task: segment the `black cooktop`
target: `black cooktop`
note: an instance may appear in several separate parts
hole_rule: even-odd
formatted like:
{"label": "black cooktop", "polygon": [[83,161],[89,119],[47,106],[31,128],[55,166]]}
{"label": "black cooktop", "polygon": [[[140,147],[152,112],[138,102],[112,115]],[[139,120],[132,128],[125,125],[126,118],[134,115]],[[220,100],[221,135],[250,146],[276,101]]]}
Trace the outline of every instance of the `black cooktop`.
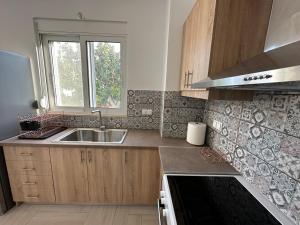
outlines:
{"label": "black cooktop", "polygon": [[269,211],[234,177],[214,177],[172,176],[168,176],[168,181],[177,222],[178,225],[281,225]]}

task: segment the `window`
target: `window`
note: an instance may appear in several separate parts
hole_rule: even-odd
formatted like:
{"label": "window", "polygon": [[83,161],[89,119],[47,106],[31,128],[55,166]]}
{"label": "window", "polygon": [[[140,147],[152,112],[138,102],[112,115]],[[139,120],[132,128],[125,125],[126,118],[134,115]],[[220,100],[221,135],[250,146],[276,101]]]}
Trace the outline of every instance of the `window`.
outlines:
{"label": "window", "polygon": [[125,60],[124,47],[124,37],[108,37],[74,36],[59,36],[43,35],[43,46],[47,77],[49,99],[51,110],[82,111],[90,111],[90,108],[100,108],[104,114],[126,114],[126,95],[124,66]]}

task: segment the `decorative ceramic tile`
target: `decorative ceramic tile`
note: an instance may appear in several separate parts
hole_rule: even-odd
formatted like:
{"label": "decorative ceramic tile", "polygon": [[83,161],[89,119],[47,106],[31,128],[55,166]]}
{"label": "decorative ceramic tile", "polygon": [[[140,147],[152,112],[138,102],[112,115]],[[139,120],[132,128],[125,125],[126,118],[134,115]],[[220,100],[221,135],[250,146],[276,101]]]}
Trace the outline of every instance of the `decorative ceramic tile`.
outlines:
{"label": "decorative ceramic tile", "polygon": [[250,127],[248,139],[247,138],[245,147],[248,151],[257,156],[259,156],[260,155],[260,151],[262,142],[262,139],[264,131],[265,128],[259,126],[253,125],[251,123],[251,127]]}
{"label": "decorative ceramic tile", "polygon": [[256,108],[253,102],[250,102],[246,101],[248,102],[243,102],[243,105],[241,113],[241,119],[248,122],[251,122],[252,118],[252,113]]}
{"label": "decorative ceramic tile", "polygon": [[274,130],[266,129],[263,136],[261,146],[261,151],[259,156],[265,161],[274,165],[278,159],[278,153],[280,149],[281,142],[283,137],[283,134]]}
{"label": "decorative ceramic tile", "polygon": [[264,126],[266,125],[267,115],[267,110],[263,109],[257,109],[257,108],[253,110],[251,114],[251,122],[258,125]]}
{"label": "decorative ceramic tile", "polygon": [[276,166],[279,170],[283,171],[288,174],[295,179],[299,180],[300,182],[300,159],[292,156],[292,155],[284,153],[285,152],[279,152],[278,155],[278,161],[276,162]]}
{"label": "decorative ceramic tile", "polygon": [[256,107],[262,109],[269,109],[271,104],[271,96],[269,94],[263,93],[256,93],[254,96],[253,102]]}
{"label": "decorative ceramic tile", "polygon": [[221,120],[222,124],[222,130],[221,134],[226,137],[231,141],[236,142],[238,131],[239,124],[239,120],[235,118],[226,116],[223,116]]}
{"label": "decorative ceramic tile", "polygon": [[291,203],[290,207],[288,211],[288,215],[295,223],[299,225],[300,223],[300,183],[297,184],[296,190]]}
{"label": "decorative ceramic tile", "polygon": [[285,135],[283,139],[282,138],[281,146],[280,150],[285,153],[290,155],[296,158],[299,158],[300,160],[300,139],[292,136],[286,135]]}
{"label": "decorative ceramic tile", "polygon": [[272,96],[271,106],[271,110],[285,112],[287,111],[287,109],[289,101],[289,96],[287,95],[276,95]]}
{"label": "decorative ceramic tile", "polygon": [[284,126],[287,119],[287,113],[274,111],[269,111],[266,124],[267,127],[278,131],[282,131],[284,130]]}
{"label": "decorative ceramic tile", "polygon": [[298,95],[294,95],[296,96],[292,96],[291,95],[289,104],[288,109],[288,114],[291,115],[298,117],[300,117],[300,96]]}
{"label": "decorative ceramic tile", "polygon": [[254,125],[252,124],[244,121],[240,121],[239,132],[238,130],[237,144],[242,147],[246,147],[248,139],[250,136],[250,128]]}
{"label": "decorative ceramic tile", "polygon": [[288,134],[293,136],[300,137],[300,117],[297,117],[293,115],[289,114],[285,125],[284,132]]}
{"label": "decorative ceramic tile", "polygon": [[242,107],[242,102],[236,101],[232,101],[234,102],[226,102],[225,109],[225,115],[227,116],[236,117],[234,118],[239,118],[241,117]]}
{"label": "decorative ceramic tile", "polygon": [[266,195],[269,193],[269,189],[271,182],[272,177],[274,169],[275,168],[271,166],[267,163],[262,160],[258,160],[257,167],[257,168],[255,171],[255,175],[253,180],[253,184],[265,195]]}
{"label": "decorative ceramic tile", "polygon": [[247,180],[251,183],[252,183],[255,175],[255,172],[257,168],[258,158],[254,155],[253,155],[242,148],[238,146],[235,151],[233,165],[245,178]]}
{"label": "decorative ceramic tile", "polygon": [[295,192],[296,184],[297,184],[295,180],[291,178],[284,173],[276,169],[275,168],[273,174],[268,195],[270,200],[275,204],[276,204],[279,209],[286,213],[287,211],[292,198]]}

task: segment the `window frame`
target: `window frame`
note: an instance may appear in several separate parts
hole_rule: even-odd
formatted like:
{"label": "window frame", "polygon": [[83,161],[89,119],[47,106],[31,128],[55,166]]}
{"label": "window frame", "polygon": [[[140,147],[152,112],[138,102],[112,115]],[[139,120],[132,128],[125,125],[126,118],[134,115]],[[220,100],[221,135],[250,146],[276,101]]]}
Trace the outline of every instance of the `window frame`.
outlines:
{"label": "window frame", "polygon": [[[41,34],[42,48],[44,57],[44,61],[48,91],[48,96],[50,111],[82,112],[89,112],[93,109],[96,108],[100,109],[103,115],[117,115],[121,116],[127,114],[127,94],[126,59],[126,36],[120,35],[116,36],[96,35],[83,35],[79,34],[69,35]],[[93,85],[93,80],[91,79],[93,75],[89,76],[88,52],[88,48],[87,41],[96,42],[113,42],[120,43],[120,53],[121,51],[120,59],[121,69],[120,67],[121,75],[121,97],[120,108],[111,108],[93,107],[95,106],[92,100],[95,100]],[[50,51],[49,46],[49,41],[54,41],[77,42],[80,44],[81,56],[81,61],[83,89],[84,105],[83,107],[59,106],[56,105],[55,102],[54,79],[51,60],[52,60]]]}

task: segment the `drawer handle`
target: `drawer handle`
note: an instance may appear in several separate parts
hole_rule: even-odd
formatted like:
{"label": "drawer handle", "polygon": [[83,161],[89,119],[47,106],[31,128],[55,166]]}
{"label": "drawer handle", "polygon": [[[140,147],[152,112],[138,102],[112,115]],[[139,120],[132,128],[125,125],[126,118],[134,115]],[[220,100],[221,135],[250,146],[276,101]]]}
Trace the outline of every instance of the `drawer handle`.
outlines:
{"label": "drawer handle", "polygon": [[25,198],[36,199],[40,198],[39,197],[38,195],[36,196],[25,196]]}
{"label": "drawer handle", "polygon": [[18,155],[23,156],[32,156],[34,154],[32,153],[26,153],[22,152]]}
{"label": "drawer handle", "polygon": [[36,169],[34,168],[22,168],[23,171],[34,171]]}
{"label": "drawer handle", "polygon": [[23,185],[36,185],[38,183],[36,182],[24,182]]}

